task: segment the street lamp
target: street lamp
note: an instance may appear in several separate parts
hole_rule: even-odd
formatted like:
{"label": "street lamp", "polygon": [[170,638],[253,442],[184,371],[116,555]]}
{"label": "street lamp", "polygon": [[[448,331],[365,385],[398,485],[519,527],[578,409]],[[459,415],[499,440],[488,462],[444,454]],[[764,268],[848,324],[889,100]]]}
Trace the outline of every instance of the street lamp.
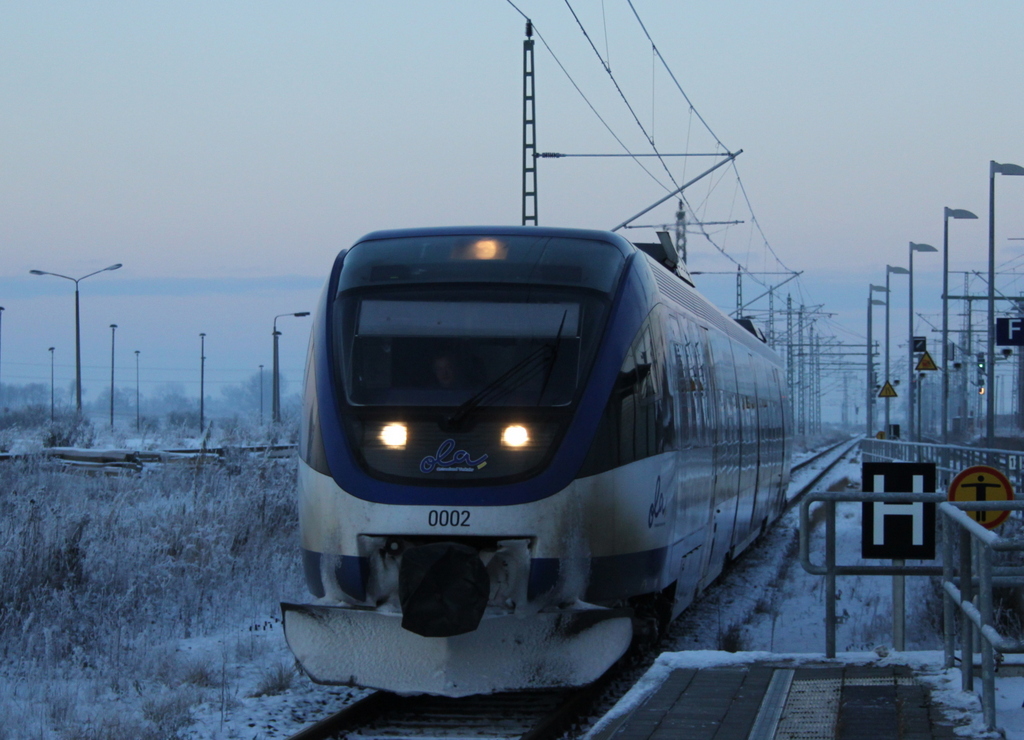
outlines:
{"label": "street lamp", "polygon": [[866,408],[867,426],[867,434],[870,438],[874,434],[873,429],[874,424],[873,415],[875,399],[874,382],[873,341],[872,336],[873,315],[872,305],[885,305],[885,301],[878,300],[873,298],[873,292],[887,292],[887,287],[870,285],[869,290],[867,313],[867,400]]}
{"label": "street lamp", "polygon": [[914,252],[938,252],[936,248],[927,244],[909,242],[909,284],[908,351],[908,388],[907,403],[908,415],[907,419],[908,435],[908,441],[916,441],[920,434],[920,429],[915,429],[914,418],[914,393],[917,382],[914,361],[914,335],[913,328],[914,324],[913,301],[913,258]]}
{"label": "street lamp", "polygon": [[115,356],[114,352],[115,346],[115,333],[117,326],[116,324],[111,324],[111,374],[110,397],[110,429],[113,430],[114,426],[114,360]]}
{"label": "street lamp", "polygon": [[139,349],[134,351],[136,362],[136,407],[137,425],[136,423],[137,433],[141,433],[141,419],[140,400],[139,367],[139,359],[140,353]]}
{"label": "street lamp", "polygon": [[75,285],[75,333],[76,355],[76,406],[78,414],[81,414],[82,407],[81,384],[81,366],[80,335],[79,282],[87,278],[102,272],[115,270],[122,267],[122,263],[118,263],[77,278],[73,278],[65,275],[39,270],[29,270],[30,274],[37,275],[50,275],[73,281]]}
{"label": "street lamp", "polygon": [[995,400],[995,289],[994,200],[995,175],[1014,176],[1024,175],[1024,167],[1013,164],[1000,164],[990,160],[989,217],[988,273],[988,313],[987,334],[988,338],[987,357],[987,381],[988,389],[986,405],[987,416],[986,423],[986,445],[990,448],[994,446],[996,405]]}
{"label": "street lamp", "polygon": [[200,433],[202,436],[205,425],[204,420],[204,387],[205,365],[205,333],[200,333],[199,335],[201,339],[201,366],[200,389]]}
{"label": "street lamp", "polygon": [[[886,315],[885,340],[885,375],[887,384],[891,383],[890,376],[890,308],[891,304],[890,279],[891,274],[909,274],[909,270],[898,266],[887,265],[886,270],[886,287],[885,285],[886,298],[885,302],[886,306],[885,317]],[[891,436],[890,409],[890,397],[886,395],[885,402],[885,433],[887,438]]]}
{"label": "street lamp", "polygon": [[948,247],[948,225],[949,219],[977,219],[977,215],[967,210],[944,207],[943,269],[943,288],[942,292],[943,304],[942,335],[943,350],[942,355],[942,440],[943,444],[948,444],[948,407],[949,385],[948,365],[949,360],[948,319],[948,280],[949,270]]}
{"label": "street lamp", "polygon": [[264,394],[263,373],[264,365],[260,364],[259,367],[259,392],[260,396],[259,400],[260,412],[260,424],[262,427],[264,414]]}
{"label": "street lamp", "polygon": [[305,311],[301,312],[281,314],[274,317],[272,334],[273,340],[272,399],[272,421],[278,424],[281,420],[280,409],[280,384],[278,338],[280,334],[276,328],[276,319],[287,316],[300,317],[308,316],[310,312]]}
{"label": "street lamp", "polygon": [[55,347],[52,346],[47,349],[51,355],[51,409],[50,418],[52,424],[55,419],[54,387],[54,353]]}
{"label": "street lamp", "polygon": [[[5,309],[0,305],[0,339],[2,339],[2,314]],[[2,408],[3,394],[3,389],[2,382],[0,382],[0,408]]]}

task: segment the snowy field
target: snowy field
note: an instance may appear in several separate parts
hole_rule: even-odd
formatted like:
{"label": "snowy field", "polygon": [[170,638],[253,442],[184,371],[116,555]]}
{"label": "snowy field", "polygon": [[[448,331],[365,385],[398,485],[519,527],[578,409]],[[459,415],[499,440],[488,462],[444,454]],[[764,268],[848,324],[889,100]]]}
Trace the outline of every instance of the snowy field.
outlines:
{"label": "snowy field", "polygon": [[[295,461],[240,456],[221,465],[156,465],[138,474],[118,476],[67,474],[35,458],[0,464],[0,713],[0,740],[70,739],[74,740],[281,739],[363,694],[357,690],[316,686],[295,672],[280,629],[278,601],[307,599],[298,554],[294,491]],[[671,628],[668,651],[627,701],[639,701],[671,666],[692,660],[742,660],[740,651],[797,654],[819,660],[824,650],[822,579],[805,574],[797,560],[797,511],[793,511]],[[838,649],[870,660],[891,649],[890,579],[852,577],[840,579]],[[958,672],[941,672],[940,603],[937,587],[925,578],[908,579],[908,648],[935,657],[929,668],[945,705],[962,716],[977,706],[977,700],[960,694]],[[1024,740],[1024,679],[1001,679],[1000,725]],[[839,562],[853,562],[859,549],[859,509],[839,507]],[[818,488],[859,487],[859,460],[840,465]],[[802,470],[792,484],[795,490],[812,472]]]}

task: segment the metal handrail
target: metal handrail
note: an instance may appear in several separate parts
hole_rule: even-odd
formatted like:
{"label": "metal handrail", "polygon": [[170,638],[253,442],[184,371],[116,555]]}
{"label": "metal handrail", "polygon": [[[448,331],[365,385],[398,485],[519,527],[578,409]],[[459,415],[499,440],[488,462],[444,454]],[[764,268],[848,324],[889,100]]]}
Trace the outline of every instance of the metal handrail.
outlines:
{"label": "metal handrail", "polygon": [[[974,631],[978,632],[981,638],[982,670],[982,710],[988,730],[995,730],[995,666],[994,651],[1005,653],[1024,653],[1024,641],[1002,635],[995,626],[993,590],[995,584],[1024,579],[1024,565],[995,568],[992,555],[998,552],[1024,552],[1024,539],[1003,537],[994,531],[985,528],[964,512],[969,511],[1024,511],[1024,501],[992,502],[944,502],[937,507],[943,518],[943,535],[944,647],[945,667],[953,668],[955,653],[955,624],[954,609],[960,607],[960,644],[962,687],[965,691],[973,690],[974,658]],[[959,539],[959,568],[954,568],[954,537]],[[975,593],[979,602],[975,606]]]}
{"label": "metal handrail", "polygon": [[897,440],[879,440],[866,438],[861,443],[861,450],[865,461],[896,461],[935,462],[938,470],[945,473],[951,478],[963,469],[975,465],[988,465],[1002,470],[1017,488],[1024,487],[1024,451],[989,448],[983,448],[922,442],[908,442]]}
{"label": "metal handrail", "polygon": [[[995,650],[1004,653],[1024,653],[1024,642],[998,633],[994,619],[993,586],[1024,584],[1024,566],[995,566],[992,555],[999,552],[1024,552],[1024,539],[1003,537],[979,524],[966,511],[1024,511],[1024,501],[950,502],[940,493],[902,492],[810,492],[800,504],[800,563],[808,573],[825,576],[826,636],[826,656],[835,658],[836,608],[836,576],[841,575],[941,575],[944,595],[944,655],[946,668],[954,667],[956,610],[959,606],[962,689],[973,692],[974,631],[981,636],[982,668],[982,706],[985,722],[990,730],[995,729]],[[888,503],[927,502],[938,503],[942,535],[941,566],[874,565],[837,565],[836,560],[836,504],[840,502],[871,502]],[[825,505],[825,565],[812,562],[810,556],[810,506],[817,501]],[[959,541],[959,558],[956,552],[956,537]]]}

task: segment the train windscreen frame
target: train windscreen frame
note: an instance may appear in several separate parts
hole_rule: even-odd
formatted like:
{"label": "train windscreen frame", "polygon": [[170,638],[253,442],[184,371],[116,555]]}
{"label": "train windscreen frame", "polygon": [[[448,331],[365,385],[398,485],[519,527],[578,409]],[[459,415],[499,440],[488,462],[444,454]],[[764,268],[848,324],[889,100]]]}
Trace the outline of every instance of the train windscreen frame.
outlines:
{"label": "train windscreen frame", "polygon": [[626,260],[617,245],[596,240],[549,236],[495,235],[403,236],[357,243],[345,256],[334,305],[335,366],[349,406],[458,406],[483,393],[483,406],[570,406],[589,366],[604,322],[608,296],[616,286]]}

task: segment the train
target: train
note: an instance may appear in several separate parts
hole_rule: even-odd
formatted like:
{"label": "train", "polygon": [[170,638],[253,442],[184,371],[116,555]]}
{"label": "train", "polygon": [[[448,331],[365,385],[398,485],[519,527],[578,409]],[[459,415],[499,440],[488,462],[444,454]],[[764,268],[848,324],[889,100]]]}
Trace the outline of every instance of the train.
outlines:
{"label": "train", "polygon": [[298,501],[302,563],[311,600],[282,604],[285,637],[301,668],[314,682],[453,696],[586,684],[603,674],[637,638],[658,634],[783,512],[791,464],[784,365],[751,320],[730,318],[699,294],[666,235],[656,244],[636,244],[608,231],[528,226],[462,227],[374,231],[338,254],[315,311],[305,373],[299,446]]}

